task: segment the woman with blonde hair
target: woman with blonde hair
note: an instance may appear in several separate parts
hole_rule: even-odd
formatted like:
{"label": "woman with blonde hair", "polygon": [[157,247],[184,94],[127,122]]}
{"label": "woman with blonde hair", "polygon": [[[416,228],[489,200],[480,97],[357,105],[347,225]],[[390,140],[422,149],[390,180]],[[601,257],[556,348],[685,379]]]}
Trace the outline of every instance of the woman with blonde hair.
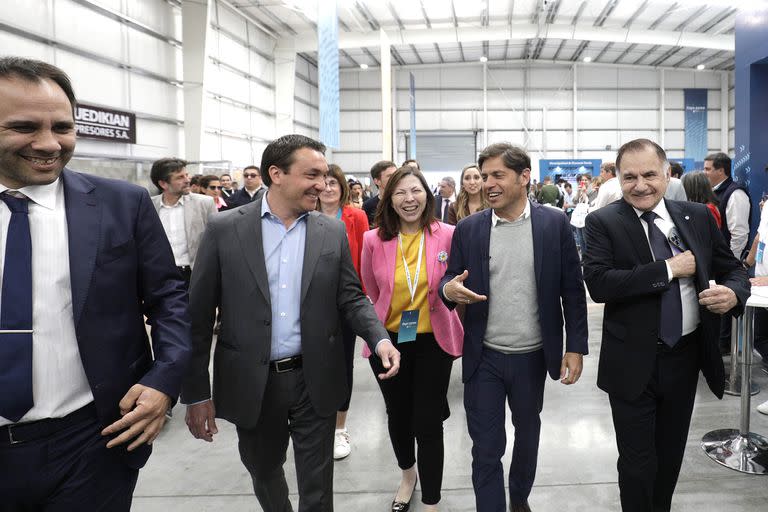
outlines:
{"label": "woman with blonde hair", "polygon": [[463,167],[460,178],[460,191],[455,202],[451,203],[448,208],[447,219],[448,224],[455,225],[463,218],[479,211],[486,209],[489,205],[482,188],[482,176],[476,164],[471,164]]}

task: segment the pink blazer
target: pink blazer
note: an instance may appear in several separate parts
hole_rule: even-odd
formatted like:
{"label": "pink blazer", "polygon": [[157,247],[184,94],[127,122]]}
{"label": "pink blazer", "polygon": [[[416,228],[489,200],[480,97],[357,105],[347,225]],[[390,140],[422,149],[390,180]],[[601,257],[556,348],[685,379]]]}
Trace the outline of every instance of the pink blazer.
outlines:
{"label": "pink blazer", "polygon": [[[425,240],[426,262],[429,289],[428,298],[432,328],[438,344],[447,353],[456,357],[461,356],[462,352],[464,334],[462,325],[456,311],[451,311],[446,308],[439,296],[438,287],[447,267],[447,257],[450,253],[451,243],[454,226],[435,221],[431,226],[432,232],[427,231]],[[398,242],[397,238],[384,242],[378,237],[378,228],[364,233],[361,261],[361,272],[363,284],[381,322],[385,323],[389,314],[394,284]],[[370,353],[366,345],[363,352],[363,357],[368,357]]]}

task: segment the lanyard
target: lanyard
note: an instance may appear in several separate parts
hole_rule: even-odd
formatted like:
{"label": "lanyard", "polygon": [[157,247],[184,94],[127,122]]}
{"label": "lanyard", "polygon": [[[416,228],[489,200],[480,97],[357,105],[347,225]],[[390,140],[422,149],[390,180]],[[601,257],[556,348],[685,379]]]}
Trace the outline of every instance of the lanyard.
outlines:
{"label": "lanyard", "polygon": [[420,241],[415,277],[413,281],[412,280],[408,264],[404,252],[402,241],[402,235],[398,233],[398,237],[407,283],[411,298],[411,305],[413,305],[414,300],[417,287],[419,281],[422,259],[425,237],[423,230],[422,231]]}
{"label": "lanyard", "polygon": [[337,219],[341,220],[342,216],[342,210],[343,209],[339,208],[337,213],[336,216]]}

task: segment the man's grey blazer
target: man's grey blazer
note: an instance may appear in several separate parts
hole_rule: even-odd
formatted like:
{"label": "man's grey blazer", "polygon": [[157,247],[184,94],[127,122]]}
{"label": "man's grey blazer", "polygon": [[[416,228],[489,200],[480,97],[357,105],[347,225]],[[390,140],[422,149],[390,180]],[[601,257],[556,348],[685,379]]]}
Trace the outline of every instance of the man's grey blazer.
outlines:
{"label": "man's grey blazer", "polygon": [[[268,278],[263,251],[261,219],[262,198],[239,208],[218,214],[209,221],[192,275],[190,289],[193,349],[191,364],[182,388],[182,402],[189,404],[213,398],[217,416],[244,428],[254,428],[258,419],[269,372],[272,315]],[[351,259],[345,228],[342,222],[313,211],[306,218],[306,239],[301,282],[301,339],[304,379],[314,409],[321,416],[332,416],[344,402],[348,388],[345,366],[344,346],[339,326],[342,319],[374,349],[379,340],[389,339],[370,302],[363,292]],[[213,329],[217,306],[223,316],[214,354],[212,394],[209,373],[209,363]]]}
{"label": "man's grey blazer", "polygon": [[[184,211],[185,226],[185,230],[187,241],[187,247],[190,259],[190,267],[194,268],[198,251],[202,237],[207,225],[210,215],[217,213],[216,207],[212,197],[191,193],[182,197],[184,201],[182,207]],[[162,194],[151,197],[155,208],[159,213],[162,203]]]}

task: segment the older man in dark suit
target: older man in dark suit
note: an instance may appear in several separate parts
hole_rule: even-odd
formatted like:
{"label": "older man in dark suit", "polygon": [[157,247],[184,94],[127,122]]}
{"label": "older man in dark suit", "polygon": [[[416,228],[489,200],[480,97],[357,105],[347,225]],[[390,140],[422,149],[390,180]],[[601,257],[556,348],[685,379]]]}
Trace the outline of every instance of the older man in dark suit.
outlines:
{"label": "older man in dark suit", "polygon": [[619,149],[616,162],[623,198],[590,214],[586,222],[588,248],[584,256],[584,277],[592,298],[605,304],[602,341],[597,385],[609,394],[619,454],[618,467],[622,510],[648,512],[669,511],[683,457],[694,402],[699,370],[703,372],[713,393],[721,399],[724,389],[724,369],[718,346],[719,314],[730,312],[739,315],[750,293],[746,271],[730,251],[705,205],[663,199],[667,186],[669,164],[663,149],[651,140],[637,139],[625,144]]}
{"label": "older man in dark suit", "polygon": [[[294,448],[301,511],[332,512],[333,450],[336,412],[347,396],[344,347],[339,327],[343,319],[381,359],[386,372],[378,377],[386,379],[398,373],[399,355],[362,289],[351,259],[344,224],[314,211],[328,171],[323,144],[301,135],[288,135],[271,142],[263,152],[261,169],[268,191],[263,198],[210,220],[193,271],[190,294],[193,320],[193,360],[183,388],[183,401],[188,404],[187,422],[193,436],[210,442],[217,431],[214,417],[225,418],[237,426],[241,459],[251,475],[256,496],[265,512],[291,512],[283,467],[289,436]],[[213,391],[210,385],[208,366],[216,307],[221,307],[223,318],[214,357]]]}
{"label": "older man in dark suit", "polygon": [[[165,420],[164,414],[178,393],[191,348],[186,292],[162,226],[146,190],[131,184],[77,173],[64,168],[75,150],[74,93],[69,79],[61,69],[39,61],[8,57],[0,59],[0,200],[0,231],[4,244],[2,290],[0,306],[0,510],[94,510],[129,511],[137,477]],[[145,316],[152,327],[152,348],[146,335]]]}

